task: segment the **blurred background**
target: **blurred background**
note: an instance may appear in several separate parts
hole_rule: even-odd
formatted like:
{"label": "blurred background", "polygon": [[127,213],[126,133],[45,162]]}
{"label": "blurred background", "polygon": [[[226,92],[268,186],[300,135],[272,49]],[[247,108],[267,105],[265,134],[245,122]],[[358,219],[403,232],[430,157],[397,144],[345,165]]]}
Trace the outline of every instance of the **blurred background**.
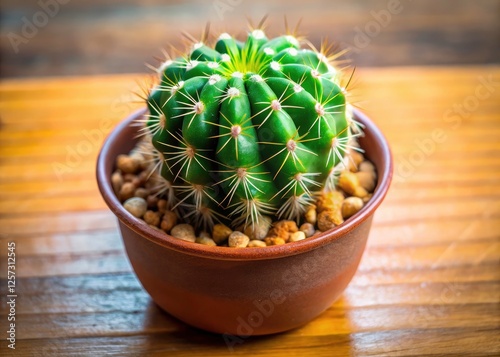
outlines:
{"label": "blurred background", "polygon": [[500,62],[500,0],[281,0],[277,1],[261,0],[127,0],[121,1],[83,0],[1,0],[1,53],[0,74],[2,78],[15,77],[85,75],[112,73],[147,72],[146,63],[156,64],[154,57],[162,57],[160,49],[170,44],[182,49],[181,32],[185,30],[198,38],[209,21],[214,36],[224,31],[242,34],[249,17],[255,23],[268,14],[268,33],[275,36],[284,32],[284,14],[292,28],[302,19],[301,31],[318,47],[324,36],[350,50],[347,56],[357,66],[486,64]]}

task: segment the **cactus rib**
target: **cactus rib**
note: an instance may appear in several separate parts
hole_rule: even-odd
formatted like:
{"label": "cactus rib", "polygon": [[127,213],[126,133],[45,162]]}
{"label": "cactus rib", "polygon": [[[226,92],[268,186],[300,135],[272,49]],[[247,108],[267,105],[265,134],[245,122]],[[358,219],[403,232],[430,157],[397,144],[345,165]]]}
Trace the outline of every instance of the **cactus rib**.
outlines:
{"label": "cactus rib", "polygon": [[353,121],[349,104],[346,100],[346,90],[341,85],[340,72],[331,61],[337,57],[328,54],[329,48],[322,44],[322,50],[302,49],[296,36],[286,35],[269,39],[261,28],[256,28],[249,33],[244,43],[226,33],[220,35],[212,48],[205,41],[193,42],[189,55],[167,60],[158,67],[159,82],[150,92],[146,100],[149,111],[142,131],[147,133],[155,164],[153,169],[163,180],[163,189],[168,192],[169,206],[184,211],[195,225],[208,229],[216,222],[248,225],[257,223],[262,215],[275,215],[282,218],[299,220],[300,216],[313,201],[316,191],[331,189],[339,166],[344,165],[347,150],[360,150],[351,144],[351,140],[361,134],[361,128]]}

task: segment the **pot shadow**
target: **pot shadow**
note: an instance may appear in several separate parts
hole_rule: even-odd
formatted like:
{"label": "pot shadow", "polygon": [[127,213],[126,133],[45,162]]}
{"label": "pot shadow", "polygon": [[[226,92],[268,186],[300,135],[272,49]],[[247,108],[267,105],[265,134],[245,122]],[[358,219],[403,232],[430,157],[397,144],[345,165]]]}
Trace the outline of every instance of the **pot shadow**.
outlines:
{"label": "pot shadow", "polygon": [[[193,354],[198,352],[205,356],[219,356],[237,354],[247,354],[254,355],[261,351],[274,351],[283,353],[288,350],[295,349],[309,348],[313,346],[320,347],[335,348],[337,355],[347,356],[353,353],[350,333],[345,333],[347,320],[344,306],[341,299],[316,319],[303,326],[287,331],[270,335],[254,336],[238,336],[213,333],[190,326],[167,313],[150,300],[144,315],[143,332],[144,339],[141,344],[141,351],[152,353],[159,352],[188,351]],[[332,316],[339,316],[343,321],[341,331],[333,323],[326,332],[324,321],[319,321],[325,313],[328,319]],[[310,332],[320,330],[320,334]]]}

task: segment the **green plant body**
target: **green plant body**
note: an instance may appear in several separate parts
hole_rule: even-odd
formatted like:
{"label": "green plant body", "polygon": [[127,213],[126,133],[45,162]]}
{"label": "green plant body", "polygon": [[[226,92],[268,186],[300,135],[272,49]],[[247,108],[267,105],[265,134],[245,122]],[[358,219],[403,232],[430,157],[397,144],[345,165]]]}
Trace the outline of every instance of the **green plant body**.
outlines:
{"label": "green plant body", "polygon": [[212,47],[202,42],[192,44],[189,55],[164,62],[159,69],[160,81],[150,92],[147,98],[148,114],[145,127],[160,164],[155,166],[169,191],[170,206],[182,210],[196,226],[211,227],[217,220],[234,226],[256,224],[262,215],[298,220],[308,206],[314,202],[314,192],[333,188],[336,174],[343,163],[352,138],[356,136],[345,89],[341,85],[341,72],[334,67],[327,55],[312,48],[301,48],[299,40],[295,36],[287,35],[269,39],[260,28],[249,33],[244,43],[224,32]]}

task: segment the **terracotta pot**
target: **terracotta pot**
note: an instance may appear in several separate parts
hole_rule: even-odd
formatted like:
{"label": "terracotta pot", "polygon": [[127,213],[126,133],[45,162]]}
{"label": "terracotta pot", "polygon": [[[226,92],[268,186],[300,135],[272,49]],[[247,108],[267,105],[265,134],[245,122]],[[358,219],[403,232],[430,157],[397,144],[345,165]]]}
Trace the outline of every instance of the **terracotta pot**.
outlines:
{"label": "terracotta pot", "polygon": [[117,217],[127,253],[137,277],[155,302],[168,313],[190,325],[213,332],[237,335],[258,335],[275,333],[299,327],[312,320],[328,308],[342,293],[355,273],[364,250],[374,213],[386,194],[392,177],[392,160],[389,147],[383,135],[367,117],[359,112],[354,113],[358,120],[366,126],[365,136],[359,140],[368,157],[375,165],[378,171],[378,183],[373,197],[363,209],[340,226],[316,236],[297,242],[263,248],[250,248],[238,249],[223,247],[212,247],[180,240],[153,229],[134,217],[125,210],[113,192],[110,180],[117,155],[128,152],[134,147],[137,127],[130,126],[131,122],[145,114],[143,110],[134,114],[118,125],[105,142],[98,159],[97,168],[97,181],[104,200]]}

